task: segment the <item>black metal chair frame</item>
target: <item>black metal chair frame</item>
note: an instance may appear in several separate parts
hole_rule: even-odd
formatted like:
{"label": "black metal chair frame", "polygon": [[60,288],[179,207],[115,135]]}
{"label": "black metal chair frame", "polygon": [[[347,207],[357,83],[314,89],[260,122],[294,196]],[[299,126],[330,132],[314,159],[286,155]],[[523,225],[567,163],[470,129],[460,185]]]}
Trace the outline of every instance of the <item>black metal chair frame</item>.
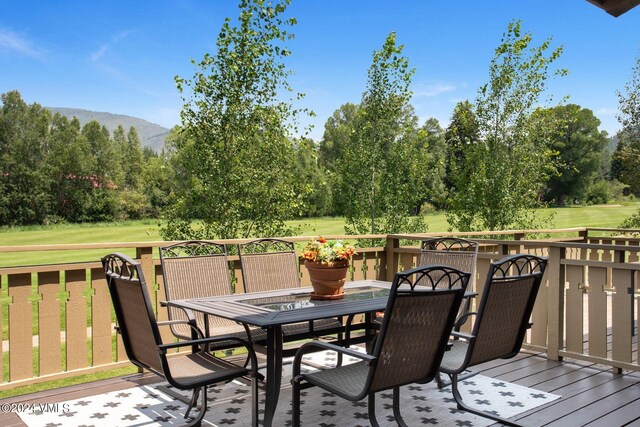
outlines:
{"label": "black metal chair frame", "polygon": [[[118,322],[117,331],[121,335],[127,356],[132,363],[142,369],[146,369],[163,378],[172,386],[181,390],[192,390],[192,395],[190,401],[184,401],[189,405],[183,418],[188,419],[191,411],[196,405],[200,396],[200,410],[197,416],[185,425],[195,426],[200,424],[207,410],[207,386],[228,381],[245,376],[250,376],[252,393],[252,426],[258,426],[258,396],[257,373],[257,357],[251,346],[247,341],[231,336],[195,339],[187,341],[164,344],[159,331],[159,326],[169,326],[179,321],[157,322],[152,307],[150,298],[147,291],[143,273],[140,264],[124,254],[114,253],[102,257],[102,263],[111,297]],[[200,381],[190,376],[188,382],[184,382],[172,374],[171,365],[169,358],[173,361],[181,358],[188,358],[190,354],[184,355],[168,355],[168,351],[190,346],[192,350],[191,355],[202,352],[203,367],[206,360],[214,357],[207,352],[209,345],[223,340],[232,340],[237,342],[236,347],[242,347],[246,348],[251,364],[251,368],[242,367],[227,361],[218,362],[220,366],[234,366],[233,372],[221,372],[216,375],[206,375]],[[116,285],[117,280],[125,281],[139,288],[144,304],[142,317],[146,318],[160,363],[159,368],[139,358],[133,346],[134,341],[136,346],[140,346],[140,341],[136,341],[144,332],[133,332],[128,329],[126,319]],[[202,332],[196,329],[197,335],[202,336]],[[141,314],[137,312],[136,317],[140,318]],[[206,366],[214,367],[213,362]],[[195,328],[194,324],[188,323],[191,327]]]}
{"label": "black metal chair frame", "polygon": [[[478,311],[469,313],[464,316],[464,322],[475,316],[472,333],[468,334],[456,331],[452,332],[453,341],[451,351],[456,351],[455,346],[468,345],[463,362],[454,367],[447,364],[447,352],[439,371],[448,374],[451,380],[452,392],[458,408],[502,423],[506,425],[518,426],[519,424],[486,411],[471,407],[464,402],[459,390],[459,375],[469,367],[492,360],[512,358],[519,353],[527,331],[532,325],[530,319],[547,263],[547,258],[524,254],[519,254],[506,257],[491,264],[479,306]],[[531,280],[531,288],[521,312],[513,314],[521,319],[514,318],[513,322],[517,322],[517,332],[509,343],[508,350],[496,350],[478,357],[474,358],[474,352],[482,338],[483,318],[488,315],[495,316],[495,310],[504,308],[512,310],[517,303],[509,304],[510,301],[502,301],[497,308],[495,302],[489,302],[492,297],[493,288],[499,286],[518,286],[519,281]],[[485,347],[496,348],[489,342]]]}
{"label": "black metal chair frame", "polygon": [[[300,390],[313,386],[319,386],[341,397],[351,401],[359,401],[368,396],[368,412],[371,425],[379,426],[375,414],[375,393],[384,390],[393,389],[393,415],[399,426],[406,426],[400,412],[400,386],[417,382],[425,383],[434,379],[446,348],[449,335],[451,331],[469,279],[469,273],[443,266],[425,266],[395,274],[380,332],[371,354],[366,354],[325,342],[309,342],[302,346],[295,356],[292,380],[292,420],[294,426],[300,426]],[[383,361],[389,350],[385,345],[387,331],[391,329],[391,322],[395,322],[394,309],[397,301],[406,298],[436,298],[434,297],[449,298],[450,306],[438,301],[445,312],[443,316],[437,317],[441,328],[438,337],[428,344],[432,360],[423,352],[416,356],[421,362],[415,363],[421,367],[415,369],[420,372],[420,377],[413,377],[414,373],[402,379],[397,378],[395,372],[387,373],[385,382],[376,383],[379,374],[385,376],[385,369],[389,369]],[[363,360],[368,366],[366,376],[360,392],[351,394],[347,393],[338,385],[333,386],[324,382],[314,381],[313,374],[301,373],[302,358],[306,353],[329,350]],[[402,341],[402,348],[415,345],[415,340],[408,339]],[[410,318],[406,311],[400,310],[398,316],[403,321]],[[445,279],[451,289],[436,289]],[[342,369],[341,374],[351,368],[348,365],[329,369]],[[427,282],[431,284],[432,289],[424,289]],[[406,326],[403,330],[421,330]],[[396,349],[397,354],[406,353],[401,349]],[[433,322],[425,327],[435,327]],[[429,361],[429,366],[419,365]],[[416,282],[421,282],[423,286],[416,286]],[[425,301],[418,306],[424,307]],[[438,277],[433,280],[432,274]]]}

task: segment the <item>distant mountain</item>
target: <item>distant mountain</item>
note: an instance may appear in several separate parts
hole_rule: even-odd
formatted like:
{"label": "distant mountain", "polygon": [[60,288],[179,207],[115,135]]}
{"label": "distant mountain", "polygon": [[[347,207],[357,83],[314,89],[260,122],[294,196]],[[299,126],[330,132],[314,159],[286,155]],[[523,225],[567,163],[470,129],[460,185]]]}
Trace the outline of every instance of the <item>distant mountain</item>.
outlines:
{"label": "distant mountain", "polygon": [[618,144],[619,139],[617,135],[613,135],[610,139],[609,148],[611,153],[615,152],[616,149]]}
{"label": "distant mountain", "polygon": [[122,125],[126,133],[132,125],[136,129],[143,147],[149,147],[159,153],[165,143],[165,138],[171,130],[166,128],[139,118],[123,115],[72,108],[45,107],[53,113],[59,113],[70,118],[76,116],[82,125],[93,120],[97,121],[102,125],[106,126],[111,135],[118,125]]}

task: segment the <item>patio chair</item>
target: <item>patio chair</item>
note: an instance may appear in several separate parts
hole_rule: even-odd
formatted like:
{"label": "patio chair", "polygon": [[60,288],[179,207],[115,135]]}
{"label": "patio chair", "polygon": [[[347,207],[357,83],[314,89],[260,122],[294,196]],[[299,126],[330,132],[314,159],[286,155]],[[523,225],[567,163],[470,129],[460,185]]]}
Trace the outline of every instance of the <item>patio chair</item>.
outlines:
{"label": "patio chair", "polygon": [[[299,262],[295,252],[294,243],[285,240],[265,238],[238,245],[238,250],[242,268],[242,274],[245,290],[247,292],[270,291],[300,287]],[[306,338],[334,334],[340,334],[344,331],[344,327],[340,319],[320,319],[315,321],[284,325],[282,329],[285,341],[293,341]]]}
{"label": "patio chair", "polygon": [[[463,296],[469,273],[443,266],[425,266],[398,273],[394,277],[381,329],[371,355],[323,342],[310,342],[303,345],[295,356],[292,379],[292,420],[294,426],[300,426],[300,390],[313,386],[318,386],[347,400],[358,401],[368,397],[368,412],[371,425],[378,426],[375,414],[375,393],[393,388],[393,412],[395,420],[400,426],[406,426],[400,411],[400,386],[418,382],[423,383],[431,381],[435,376],[439,366]],[[309,352],[330,350],[362,360],[355,363],[308,373],[301,372],[302,357]],[[452,289],[438,288],[443,282]],[[425,289],[425,283],[431,283],[431,289]],[[415,286],[418,281],[424,286]]]}
{"label": "patio chair", "polygon": [[[242,339],[231,337],[202,338],[194,340],[163,344],[158,326],[170,325],[178,321],[158,323],[154,315],[140,264],[123,254],[114,253],[103,257],[102,261],[118,324],[117,330],[121,335],[128,358],[134,365],[148,370],[165,379],[169,384],[178,389],[193,391],[191,399],[187,402],[188,407],[184,416],[187,420],[191,411],[198,402],[201,395],[200,410],[197,416],[185,425],[191,426],[199,425],[205,414],[207,407],[207,386],[247,376],[251,376],[252,402],[252,425],[257,426],[258,403],[257,372],[257,358],[250,344]],[[245,347],[252,365],[250,369],[213,356],[207,350],[208,346],[223,340],[235,340],[237,347]],[[192,353],[166,355],[170,351],[183,347],[192,348]]]}
{"label": "patio chair", "polygon": [[[441,265],[452,267],[471,274],[465,289],[473,289],[474,278],[476,269],[476,262],[478,250],[478,246],[477,242],[453,237],[440,237],[436,238],[426,239],[421,242],[420,255],[416,266]],[[469,311],[471,300],[476,294],[467,292],[460,307],[456,318],[460,319],[463,315]],[[381,324],[384,313],[377,313],[374,324],[377,328]],[[438,376],[437,378],[438,386],[441,388],[444,384]],[[448,288],[447,284],[443,282],[438,287]],[[456,321],[454,329],[459,330],[460,326]],[[424,285],[431,286],[430,282]],[[416,284],[421,285],[418,281]]]}
{"label": "patio chair", "polygon": [[[199,298],[228,295],[232,294],[229,275],[229,267],[225,245],[207,241],[193,240],[178,243],[160,248],[159,251],[163,274],[164,287],[167,300]],[[191,339],[193,330],[187,322],[194,323],[206,336],[227,335],[232,335],[252,343],[257,341],[266,339],[266,333],[260,328],[250,328],[246,325],[242,325],[230,320],[214,316],[206,316],[209,322],[205,324],[205,314],[198,312],[194,313],[174,307],[168,307],[169,320],[183,320],[170,326],[175,337],[183,339]],[[227,342],[218,342],[214,349],[231,348],[237,346],[234,340]]]}
{"label": "patio chair", "polygon": [[548,259],[531,255],[512,255],[491,264],[477,313],[468,313],[464,320],[475,319],[471,334],[453,331],[452,336],[458,339],[452,341],[450,350],[446,352],[439,370],[450,376],[453,395],[457,403],[458,408],[509,425],[519,425],[495,414],[471,407],[464,403],[458,388],[460,374],[470,367],[496,359],[507,359],[519,354],[527,329],[531,327],[530,318]]}
{"label": "patio chair", "polygon": [[[421,247],[418,265],[423,266],[432,264],[449,266],[471,274],[467,289],[474,290],[477,257],[478,251],[478,243],[473,241],[459,238],[449,237],[440,237],[423,240],[421,243]],[[460,318],[465,314],[469,312],[471,300],[476,294],[468,292],[461,306],[457,317]],[[460,325],[457,324],[454,329],[459,330]]]}

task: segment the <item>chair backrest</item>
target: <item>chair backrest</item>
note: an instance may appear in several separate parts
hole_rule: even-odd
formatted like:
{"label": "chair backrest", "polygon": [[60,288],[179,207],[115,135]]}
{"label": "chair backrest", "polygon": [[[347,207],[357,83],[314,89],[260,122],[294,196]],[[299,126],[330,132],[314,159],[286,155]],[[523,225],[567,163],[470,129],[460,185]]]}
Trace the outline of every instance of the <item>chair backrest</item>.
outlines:
{"label": "chair backrest", "polygon": [[163,375],[162,361],[157,348],[162,342],[148,293],[140,264],[123,254],[115,253],[102,257],[102,263],[123,342],[128,358],[136,365]]}
{"label": "chair backrest", "polygon": [[246,292],[255,292],[300,287],[299,262],[295,252],[294,243],[278,239],[259,239],[247,243],[238,245],[244,285]]}
{"label": "chair backrest", "polygon": [[[440,365],[469,277],[469,273],[443,266],[427,266],[412,269],[395,275],[379,336],[372,354],[378,359],[371,376],[370,391],[375,392],[419,381],[427,382],[433,379]],[[423,285],[430,282],[430,288]],[[421,286],[416,286],[419,281]]]}
{"label": "chair backrest", "polygon": [[[229,267],[225,245],[207,241],[194,240],[182,242],[168,246],[159,248],[160,257],[163,273],[163,281],[167,300],[173,300],[230,295],[232,292],[230,284]],[[209,316],[209,327],[222,327],[234,325],[235,322],[215,316]],[[188,320],[183,310],[169,306],[168,311],[170,320]],[[194,312],[199,329],[204,330],[204,315],[199,312]]]}
{"label": "chair backrest", "polygon": [[418,262],[418,266],[433,265],[446,265],[470,273],[469,289],[473,289],[476,269],[476,265],[478,250],[478,243],[474,241],[452,237],[441,237],[422,240],[420,255]]}
{"label": "chair backrest", "polygon": [[529,323],[532,311],[547,263],[547,259],[527,254],[509,256],[491,264],[476,317],[472,333],[476,338],[470,345],[467,353],[470,357],[468,367],[490,360],[513,357],[520,351]]}

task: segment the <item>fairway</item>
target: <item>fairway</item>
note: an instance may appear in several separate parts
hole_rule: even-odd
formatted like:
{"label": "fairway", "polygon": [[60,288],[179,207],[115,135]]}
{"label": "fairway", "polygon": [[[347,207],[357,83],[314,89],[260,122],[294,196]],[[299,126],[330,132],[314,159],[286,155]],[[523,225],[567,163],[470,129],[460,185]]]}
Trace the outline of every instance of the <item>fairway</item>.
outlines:
{"label": "fairway", "polygon": [[[161,241],[160,234],[160,220],[155,220],[87,224],[63,224],[59,225],[5,228],[0,228],[0,246],[13,246],[55,244]],[[543,215],[553,215],[552,228],[591,227],[615,228],[640,207],[640,203],[630,203],[623,205],[607,205],[545,209]],[[81,250],[83,251],[0,253],[0,267],[20,265],[47,264],[63,262],[96,261],[105,254],[106,250]],[[321,235],[344,235],[344,219],[340,217],[322,217],[290,221],[290,225],[300,226],[300,235],[314,236]],[[443,211],[426,216],[429,228],[424,232],[448,232],[448,225]],[[129,255],[135,255],[128,250]]]}

